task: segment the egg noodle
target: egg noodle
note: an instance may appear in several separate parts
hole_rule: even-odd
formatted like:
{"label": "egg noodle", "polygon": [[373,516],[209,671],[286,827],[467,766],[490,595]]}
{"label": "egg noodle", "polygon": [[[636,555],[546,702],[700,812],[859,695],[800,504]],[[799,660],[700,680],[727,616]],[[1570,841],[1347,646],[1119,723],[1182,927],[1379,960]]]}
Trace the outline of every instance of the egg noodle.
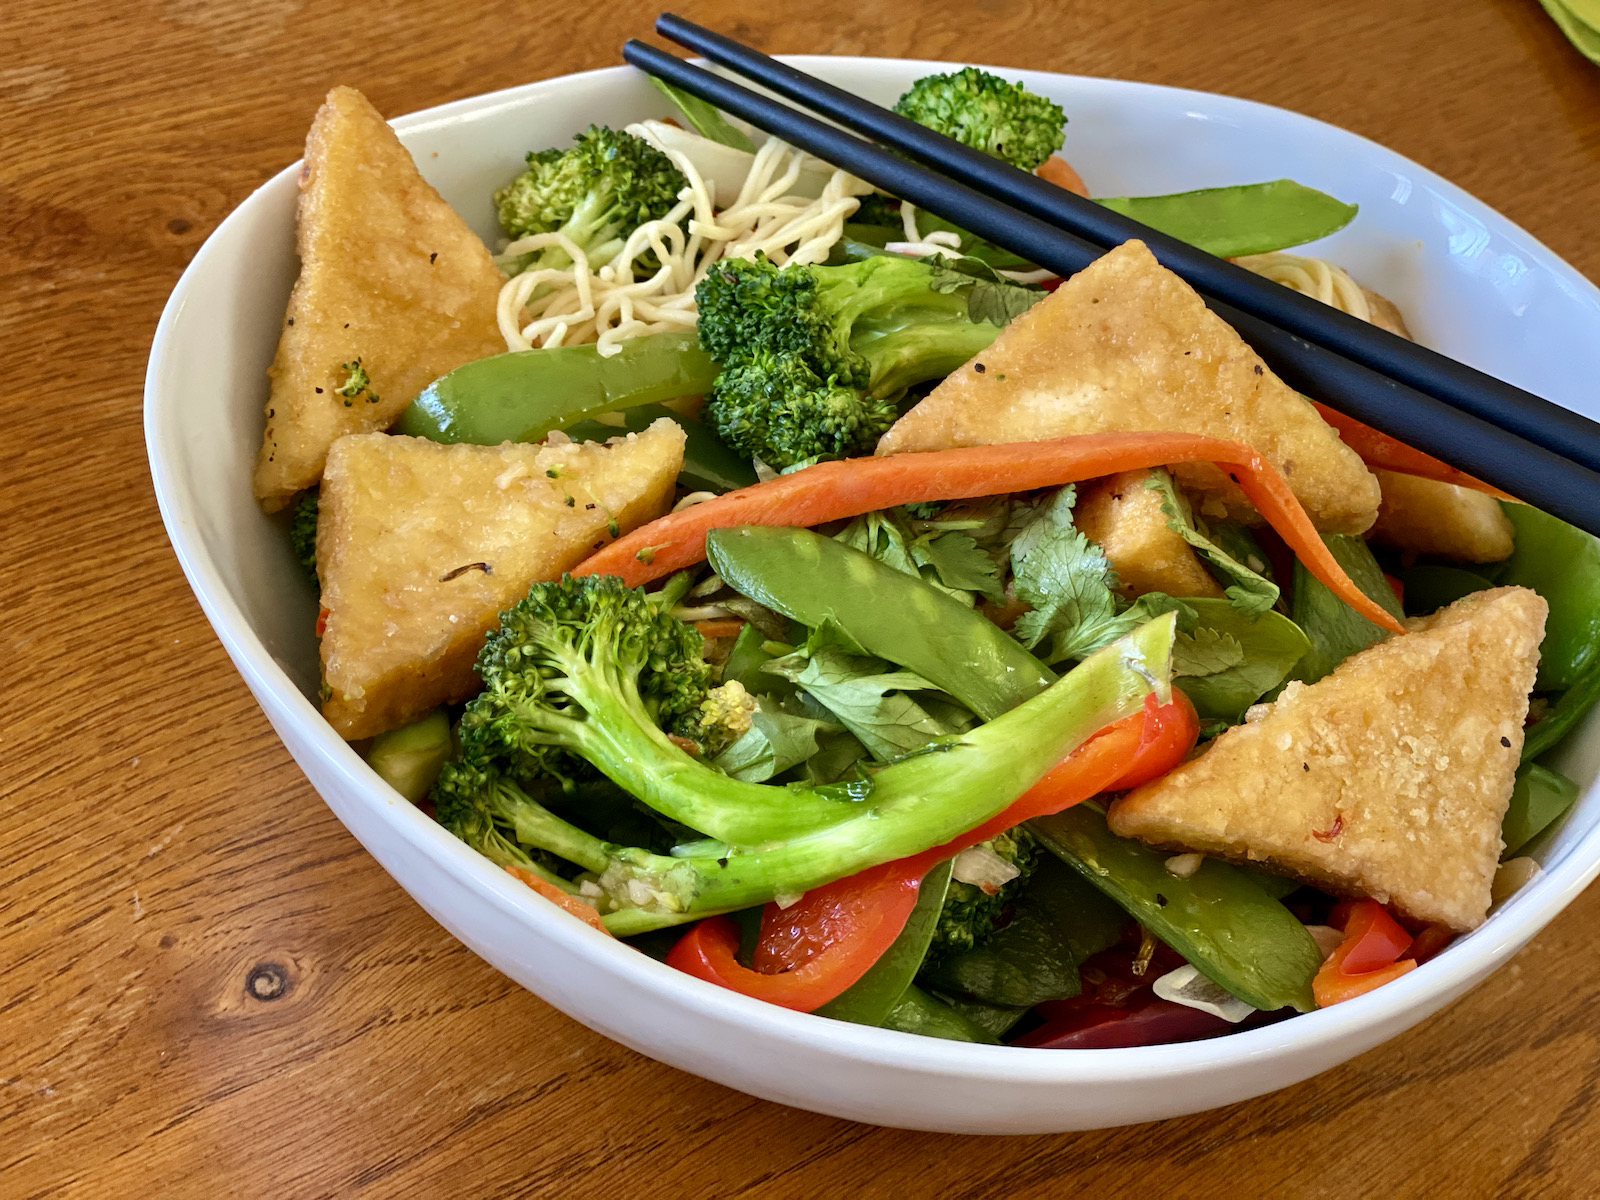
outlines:
{"label": "egg noodle", "polygon": [[[771,136],[757,152],[737,197],[719,212],[713,189],[688,157],[676,149],[664,150],[688,181],[669,213],[634,229],[615,256],[598,265],[561,233],[541,233],[512,241],[496,259],[503,266],[529,253],[558,245],[572,260],[570,267],[525,271],[510,278],[500,291],[497,311],[499,328],[510,351],[596,342],[603,356],[618,353],[621,341],[643,334],[692,328],[696,323],[695,287],[713,265],[723,259],[753,259],[759,251],[775,263],[822,263],[842,234],[844,221],[860,207],[857,197],[871,189],[845,171],[834,170],[816,200],[792,193],[808,156]],[[660,266],[643,278],[636,278],[636,262],[650,252]]]}
{"label": "egg noodle", "polygon": [[1363,289],[1342,269],[1324,260],[1281,253],[1241,256],[1233,260],[1237,265],[1365,321],[1373,321],[1372,311]]}

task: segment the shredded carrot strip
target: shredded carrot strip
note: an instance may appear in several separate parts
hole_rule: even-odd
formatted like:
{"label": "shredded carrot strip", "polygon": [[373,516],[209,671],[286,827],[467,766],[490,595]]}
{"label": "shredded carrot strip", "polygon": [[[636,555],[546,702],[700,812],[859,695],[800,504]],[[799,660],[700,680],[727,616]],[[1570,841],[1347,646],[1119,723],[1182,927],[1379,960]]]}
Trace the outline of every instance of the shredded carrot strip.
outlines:
{"label": "shredded carrot strip", "polygon": [[[1229,475],[1317,579],[1368,620],[1393,633],[1404,633],[1404,626],[1358,588],[1332,556],[1282,475],[1250,446],[1186,433],[1131,432],[1091,434],[1023,443],[973,447],[828,462],[726,494],[648,524],[615,541],[575,568],[573,575],[612,574],[634,587],[705,560],[705,537],[710,530],[748,524],[807,527],[904,504],[970,498],[1059,486],[1127,471],[1188,462],[1212,462]],[[648,547],[648,563],[638,557]]]}
{"label": "shredded carrot strip", "polygon": [[1403,474],[1413,475],[1480,491],[1500,499],[1517,502],[1516,498],[1402,442],[1319,402],[1313,402],[1323,419],[1337,431],[1344,442],[1357,453],[1368,466]]}

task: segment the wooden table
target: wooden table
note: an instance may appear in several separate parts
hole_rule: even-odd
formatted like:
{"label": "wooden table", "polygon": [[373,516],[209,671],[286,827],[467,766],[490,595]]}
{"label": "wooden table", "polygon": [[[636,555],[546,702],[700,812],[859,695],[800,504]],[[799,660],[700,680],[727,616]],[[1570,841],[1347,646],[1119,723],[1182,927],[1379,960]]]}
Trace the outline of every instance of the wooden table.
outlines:
{"label": "wooden table", "polygon": [[[0,438],[0,1195],[591,1195],[714,1196],[949,1195],[1579,1195],[1600,1190],[1600,1013],[1592,1003],[1600,893],[1592,890],[1477,993],[1393,1043],[1295,1089],[1198,1117],[1112,1132],[982,1141],[881,1130],[779,1108],[665,1068],[594,1035],[488,969],[431,921],[334,821],[273,735],[194,604],[161,530],[145,466],[139,413],[144,360],[160,307],[190,257],[228,211],[299,152],[311,113],[330,84],[351,82],[391,115],[532,79],[614,63],[624,36],[647,34],[656,10],[640,4],[366,3],[188,0],[109,7],[100,0],[17,0],[0,14]],[[1419,3],[1192,0],[1184,4],[828,1],[771,19],[761,6],[707,0],[685,13],[771,50],[919,56],[1127,77],[1237,94],[1299,110],[1368,135],[1439,171],[1512,217],[1594,278],[1600,269],[1600,75],[1572,50],[1531,0]]]}

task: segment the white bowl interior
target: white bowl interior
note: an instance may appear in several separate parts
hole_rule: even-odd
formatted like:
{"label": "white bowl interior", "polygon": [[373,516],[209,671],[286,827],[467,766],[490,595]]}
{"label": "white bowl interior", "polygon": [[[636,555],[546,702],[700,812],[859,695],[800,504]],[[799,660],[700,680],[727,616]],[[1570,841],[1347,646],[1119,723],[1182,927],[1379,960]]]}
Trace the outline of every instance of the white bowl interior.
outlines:
{"label": "white bowl interior", "polygon": [[[1191,1112],[1285,1086],[1362,1052],[1441,1007],[1507,959],[1600,871],[1600,713],[1570,739],[1557,764],[1584,787],[1574,811],[1536,847],[1546,873],[1445,954],[1394,984],[1334,1009],[1211,1042],[1128,1051],[1048,1052],[944,1043],[781,1011],[688,979],[579,925],[494,869],[394,794],[342,743],[316,712],[315,601],[288,549],[282,520],[262,516],[249,489],[277,329],[298,267],[292,238],[297,167],[286,168],[257,191],[209,238],[175,290],[154,341],[146,389],[146,434],[157,495],[174,547],[210,621],[284,741],[333,810],[418,901],[479,954],[577,1019],[647,1054],[770,1099],[876,1123],[971,1132],[1037,1132],[1103,1126]],[[1065,105],[1071,119],[1065,152],[1097,194],[1146,194],[1290,176],[1362,206],[1354,225],[1313,247],[1395,301],[1423,342],[1588,415],[1600,416],[1592,381],[1600,375],[1600,292],[1525,232],[1420,166],[1351,134],[1284,111],[1229,98],[1116,81],[1001,70]],[[431,110],[393,122],[426,176],[488,242],[497,236],[489,193],[519,170],[527,150],[560,143],[591,123],[619,125],[666,111],[661,97],[632,69],[617,68],[547,81]],[[797,56],[794,63],[870,99],[889,103],[914,79],[948,63]]]}

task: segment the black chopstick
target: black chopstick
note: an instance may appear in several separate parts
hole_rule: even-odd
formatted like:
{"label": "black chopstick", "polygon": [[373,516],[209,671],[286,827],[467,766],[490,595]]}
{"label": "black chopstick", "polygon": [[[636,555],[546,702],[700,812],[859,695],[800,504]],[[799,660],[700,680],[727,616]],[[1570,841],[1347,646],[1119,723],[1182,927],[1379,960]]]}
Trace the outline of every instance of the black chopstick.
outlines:
{"label": "black chopstick", "polygon": [[1270,281],[1058,187],[676,15],[667,12],[657,19],[659,33],[850,129],[925,162],[946,175],[1107,249],[1131,238],[1143,239],[1159,261],[1203,293],[1222,301],[1592,469],[1600,471],[1600,424],[1515,386]]}
{"label": "black chopstick", "polygon": [[[1592,533],[1600,534],[1600,476],[1584,467],[1258,319],[1213,300],[1211,307],[1240,333],[1290,386],[1319,398],[1363,422],[1453,464]],[[635,39],[623,47],[626,61],[875,185],[1065,277],[1100,257],[1103,249],[895,154]]]}

